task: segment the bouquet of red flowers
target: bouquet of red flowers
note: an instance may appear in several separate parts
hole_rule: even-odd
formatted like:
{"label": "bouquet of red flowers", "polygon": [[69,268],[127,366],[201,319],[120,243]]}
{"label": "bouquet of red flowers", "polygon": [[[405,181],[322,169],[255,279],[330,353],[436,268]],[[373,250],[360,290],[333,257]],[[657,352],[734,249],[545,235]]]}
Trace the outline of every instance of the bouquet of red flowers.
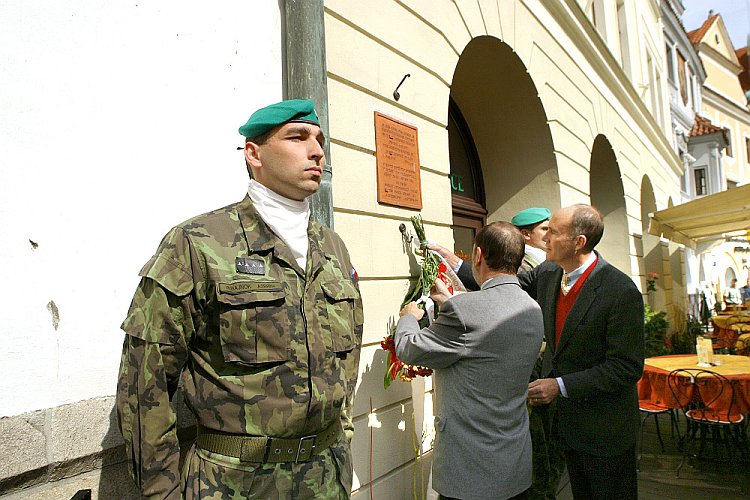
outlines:
{"label": "bouquet of red flowers", "polygon": [[[440,257],[427,249],[427,242],[421,216],[410,217],[419,241],[419,252],[422,257],[420,275],[414,287],[406,296],[403,302],[402,307],[411,302],[429,295],[430,290],[437,279],[441,279],[447,286],[450,292],[454,291],[452,282],[447,275],[447,267]],[[395,353],[394,333],[392,330],[381,343],[381,347],[388,352],[388,366],[384,378],[384,387],[388,388],[394,380],[410,381],[417,376],[428,376],[432,374],[432,370],[424,367],[404,364]]]}
{"label": "bouquet of red flowers", "polygon": [[388,388],[394,380],[399,379],[406,382],[410,381],[417,376],[428,376],[432,374],[432,369],[411,365],[404,364],[397,356],[395,352],[395,347],[393,335],[391,334],[381,341],[381,347],[385,350],[389,352],[388,359],[388,366],[384,378],[384,388]]}

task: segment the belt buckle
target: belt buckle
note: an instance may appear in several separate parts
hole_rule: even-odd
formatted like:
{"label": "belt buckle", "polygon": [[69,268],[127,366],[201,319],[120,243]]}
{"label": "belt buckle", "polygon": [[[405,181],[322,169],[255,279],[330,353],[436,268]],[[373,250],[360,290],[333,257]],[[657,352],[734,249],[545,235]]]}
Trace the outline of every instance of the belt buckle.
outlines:
{"label": "belt buckle", "polygon": [[[315,443],[316,435],[311,435],[300,438],[298,447],[294,462],[296,463],[300,461],[300,455],[303,455],[309,451],[308,457],[305,461],[312,457],[312,452],[315,447]],[[309,449],[304,446],[305,441],[309,440],[310,442]]]}

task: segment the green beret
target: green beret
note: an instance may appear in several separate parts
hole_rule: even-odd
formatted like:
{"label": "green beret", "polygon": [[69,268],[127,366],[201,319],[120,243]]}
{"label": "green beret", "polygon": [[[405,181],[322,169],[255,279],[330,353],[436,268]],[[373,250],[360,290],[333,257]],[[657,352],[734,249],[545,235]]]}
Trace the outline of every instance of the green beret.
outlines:
{"label": "green beret", "polygon": [[287,100],[267,106],[256,111],[252,114],[246,123],[239,128],[239,133],[246,138],[253,138],[262,135],[275,127],[288,122],[302,122],[311,123],[319,126],[319,121],[312,100],[304,100],[296,99],[294,100]]}
{"label": "green beret", "polygon": [[521,211],[511,219],[511,223],[517,227],[523,227],[532,225],[547,220],[551,217],[551,212],[546,208],[533,207]]}

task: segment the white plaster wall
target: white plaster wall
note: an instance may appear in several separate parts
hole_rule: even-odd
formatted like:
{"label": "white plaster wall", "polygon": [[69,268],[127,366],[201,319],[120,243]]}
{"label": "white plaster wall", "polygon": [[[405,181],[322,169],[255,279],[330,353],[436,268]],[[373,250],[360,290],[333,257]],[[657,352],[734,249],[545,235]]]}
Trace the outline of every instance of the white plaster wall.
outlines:
{"label": "white plaster wall", "polygon": [[[89,0],[4,0],[0,5],[0,225],[3,234],[0,252],[0,336],[3,346],[0,356],[0,417],[114,393],[123,333],[119,329],[138,279],[137,273],[171,226],[191,216],[239,200],[245,193],[247,178],[242,153],[235,149],[244,143],[236,130],[256,107],[282,99],[281,17],[278,0],[207,2],[181,0],[121,2]],[[52,300],[59,310],[59,324],[55,329],[48,304]]]}

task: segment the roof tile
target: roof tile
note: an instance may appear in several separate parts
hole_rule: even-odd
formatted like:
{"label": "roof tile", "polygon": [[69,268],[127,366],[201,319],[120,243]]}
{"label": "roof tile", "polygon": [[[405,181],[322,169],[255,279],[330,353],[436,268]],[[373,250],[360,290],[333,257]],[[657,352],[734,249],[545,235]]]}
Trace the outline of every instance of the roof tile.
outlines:
{"label": "roof tile", "polygon": [[740,81],[743,92],[747,92],[750,88],[750,56],[748,53],[748,47],[744,47],[736,50],[736,55],[743,69],[742,70],[739,76]]}
{"label": "roof tile", "polygon": [[698,29],[688,32],[688,37],[694,45],[699,43],[705,35],[708,30],[719,16],[718,13],[709,17]]}
{"label": "roof tile", "polygon": [[727,140],[725,129],[712,124],[710,119],[701,116],[696,113],[695,117],[694,124],[689,134],[689,137],[694,137],[707,135],[715,133],[721,133],[724,137],[726,143]]}

